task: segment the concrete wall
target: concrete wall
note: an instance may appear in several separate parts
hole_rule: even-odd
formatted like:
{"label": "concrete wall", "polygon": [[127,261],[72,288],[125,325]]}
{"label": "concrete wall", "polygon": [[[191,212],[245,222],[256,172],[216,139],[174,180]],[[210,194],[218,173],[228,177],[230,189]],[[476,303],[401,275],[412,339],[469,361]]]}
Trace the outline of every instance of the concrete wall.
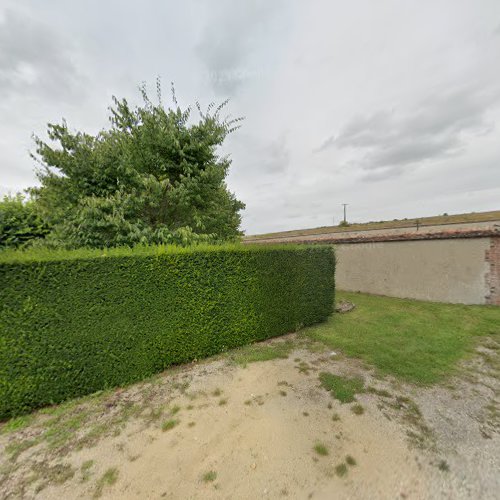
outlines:
{"label": "concrete wall", "polygon": [[455,303],[477,304],[492,303],[490,285],[487,278],[491,273],[491,265],[487,257],[495,238],[482,238],[406,241],[336,244],[337,258],[336,285],[339,290],[357,291],[406,298]]}

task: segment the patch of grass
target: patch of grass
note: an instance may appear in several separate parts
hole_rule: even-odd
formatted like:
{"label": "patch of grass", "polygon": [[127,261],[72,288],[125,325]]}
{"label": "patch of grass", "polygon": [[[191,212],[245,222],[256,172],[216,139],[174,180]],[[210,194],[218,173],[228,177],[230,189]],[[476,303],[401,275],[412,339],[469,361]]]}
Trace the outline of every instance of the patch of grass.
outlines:
{"label": "patch of grass", "polygon": [[107,486],[111,486],[117,482],[119,472],[117,468],[108,468],[104,473],[99,479],[96,484],[96,487],[94,493],[94,498],[97,498],[101,496],[103,492],[103,489]]}
{"label": "patch of grass", "polygon": [[301,361],[296,367],[300,373],[307,375],[309,375],[309,372],[311,368],[309,364],[307,362],[303,361]]}
{"label": "patch of grass", "polygon": [[182,382],[176,382],[172,384],[172,387],[178,390],[182,393],[180,394],[184,394],[189,387],[190,386],[190,382],[188,381],[184,381]]}
{"label": "patch of grass", "polygon": [[82,476],[81,480],[83,481],[81,482],[85,482],[89,480],[91,476],[91,468],[94,466],[95,462],[94,460],[87,460],[81,465],[80,469]]}
{"label": "patch of grass", "polygon": [[9,443],[5,448],[5,452],[9,457],[10,461],[16,461],[20,454],[32,447],[36,445],[40,442],[40,439],[36,438],[31,439],[17,440]]}
{"label": "patch of grass", "polygon": [[355,459],[350,455],[347,455],[345,461],[346,459],[346,463],[350,466],[354,466],[358,464],[357,463]]}
{"label": "patch of grass", "polygon": [[227,398],[222,398],[223,399],[220,399],[218,404],[220,405],[218,406],[223,406],[227,404],[228,401]]}
{"label": "patch of grass", "polygon": [[453,373],[457,362],[467,354],[471,353],[478,337],[498,335],[500,331],[500,308],[493,306],[472,306],[456,304],[445,304],[351,293],[339,292],[337,297],[356,303],[356,308],[348,314],[334,314],[325,323],[306,329],[304,333],[312,338],[323,342],[333,349],[341,349],[347,355],[360,358],[377,367],[382,374],[389,374],[410,382],[426,385],[434,383]]}
{"label": "patch of grass", "polygon": [[0,434],[8,434],[17,431],[21,430],[28,426],[33,422],[34,418],[33,413],[28,415],[24,415],[12,418],[4,423],[0,423]]}
{"label": "patch of grass", "polygon": [[335,421],[340,421],[340,415],[338,413],[334,413],[332,416],[332,420]]}
{"label": "patch of grass", "polygon": [[355,394],[363,391],[364,383],[363,379],[356,377],[353,378],[343,377],[326,372],[321,372],[319,377],[322,387],[331,392],[334,397],[343,403],[351,402],[355,400]]}
{"label": "patch of grass", "polygon": [[109,434],[112,430],[116,432],[116,428],[113,430],[112,424],[105,422],[101,422],[103,423],[98,423],[92,426],[89,431],[85,433],[82,437],[77,440],[76,447],[77,449],[88,448],[95,446],[99,441],[103,437]]}
{"label": "patch of grass", "polygon": [[286,359],[294,348],[293,342],[289,341],[283,341],[281,342],[256,344],[252,344],[232,351],[229,355],[230,359],[237,364],[245,366],[249,363],[267,361],[277,359]]}
{"label": "patch of grass", "polygon": [[252,402],[249,398],[248,400],[246,400],[245,399],[244,404],[248,406],[252,404]]}
{"label": "patch of grass", "polygon": [[203,474],[202,477],[203,482],[212,482],[216,480],[217,476],[217,472],[216,472],[212,470]]}
{"label": "patch of grass", "polygon": [[222,390],[220,388],[216,388],[212,393],[212,396],[217,397],[218,397],[222,394]]}
{"label": "patch of grass", "polygon": [[334,467],[336,468],[334,469],[337,476],[342,477],[346,476],[348,472],[348,469],[346,464],[345,463],[341,463]]}
{"label": "patch of grass", "polygon": [[56,484],[58,485],[63,484],[74,476],[75,471],[71,465],[59,463],[51,465],[46,462],[34,462],[31,467],[32,475],[28,478],[27,482],[32,483],[39,480],[39,484],[36,486],[35,491],[37,493],[41,492],[45,487],[52,484]]}
{"label": "patch of grass", "polygon": [[303,414],[303,416],[307,417],[308,415],[309,417],[309,413],[306,411],[304,411]]}
{"label": "patch of grass", "polygon": [[356,404],[351,407],[352,414],[353,413],[356,415],[362,415],[364,412],[365,411],[363,406],[360,404]]}
{"label": "patch of grass", "polygon": [[316,443],[313,448],[316,453],[321,456],[325,456],[329,455],[329,451],[325,444],[320,443]]}
{"label": "patch of grass", "polygon": [[161,426],[161,430],[164,431],[164,432],[172,429],[179,424],[179,420],[177,419],[171,419],[164,421]]}
{"label": "patch of grass", "polygon": [[196,425],[197,424],[193,421],[192,421],[188,423],[188,427],[192,427]]}
{"label": "patch of grass", "polygon": [[281,396],[287,396],[287,392],[283,390],[280,390],[279,393]]}

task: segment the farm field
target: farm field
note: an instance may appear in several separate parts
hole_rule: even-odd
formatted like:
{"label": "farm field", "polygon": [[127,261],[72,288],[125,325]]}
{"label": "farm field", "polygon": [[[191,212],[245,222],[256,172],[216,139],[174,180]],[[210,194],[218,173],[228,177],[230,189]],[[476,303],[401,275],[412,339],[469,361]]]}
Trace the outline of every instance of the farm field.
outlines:
{"label": "farm field", "polygon": [[105,391],[0,423],[0,498],[9,498],[307,498],[419,498],[494,498],[499,487],[500,447],[500,308],[481,306],[446,305],[339,292],[338,301],[349,300],[357,305],[350,313],[333,315],[327,322],[276,339],[238,349],[210,359],[170,369],[146,381],[116,390]]}
{"label": "farm field", "polygon": [[400,219],[389,221],[374,221],[363,223],[352,223],[347,226],[325,226],[313,228],[292,230],[254,235],[247,235],[245,239],[250,240],[282,238],[323,234],[375,230],[405,228],[407,227],[412,229],[416,227],[418,221],[419,227],[426,227],[436,225],[450,225],[450,231],[455,225],[477,223],[497,222],[500,221],[500,210],[486,212],[442,215],[418,218]]}

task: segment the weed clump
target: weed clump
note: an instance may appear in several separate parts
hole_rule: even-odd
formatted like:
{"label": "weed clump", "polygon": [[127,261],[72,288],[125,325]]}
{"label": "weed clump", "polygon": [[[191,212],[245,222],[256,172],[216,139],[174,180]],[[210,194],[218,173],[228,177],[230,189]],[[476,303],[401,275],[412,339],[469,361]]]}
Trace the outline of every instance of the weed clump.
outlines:
{"label": "weed clump", "polygon": [[319,377],[322,387],[332,393],[333,397],[344,403],[348,403],[355,400],[355,394],[363,392],[364,388],[364,382],[362,378],[357,377],[351,378],[338,376],[327,372],[321,372]]}
{"label": "weed clump", "polygon": [[325,445],[321,443],[317,443],[313,448],[316,453],[321,456],[325,456],[329,455],[329,453],[328,449]]}

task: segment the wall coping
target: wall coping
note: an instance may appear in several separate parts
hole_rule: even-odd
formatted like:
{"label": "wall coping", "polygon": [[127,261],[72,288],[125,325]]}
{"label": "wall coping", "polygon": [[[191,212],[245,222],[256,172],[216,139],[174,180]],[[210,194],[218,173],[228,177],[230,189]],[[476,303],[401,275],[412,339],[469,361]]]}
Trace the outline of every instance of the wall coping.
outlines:
{"label": "wall coping", "polygon": [[[461,239],[495,237],[500,237],[500,228],[485,229],[429,232],[417,232],[394,234],[388,234],[361,236],[326,238],[312,238],[306,236],[300,240],[296,237],[287,241],[286,239],[280,238],[280,243],[297,243],[320,244],[350,244],[367,243],[386,242],[409,241],[436,240]],[[275,243],[276,240],[270,239],[263,239],[261,240],[243,241],[243,243],[259,243],[266,244]]]}

